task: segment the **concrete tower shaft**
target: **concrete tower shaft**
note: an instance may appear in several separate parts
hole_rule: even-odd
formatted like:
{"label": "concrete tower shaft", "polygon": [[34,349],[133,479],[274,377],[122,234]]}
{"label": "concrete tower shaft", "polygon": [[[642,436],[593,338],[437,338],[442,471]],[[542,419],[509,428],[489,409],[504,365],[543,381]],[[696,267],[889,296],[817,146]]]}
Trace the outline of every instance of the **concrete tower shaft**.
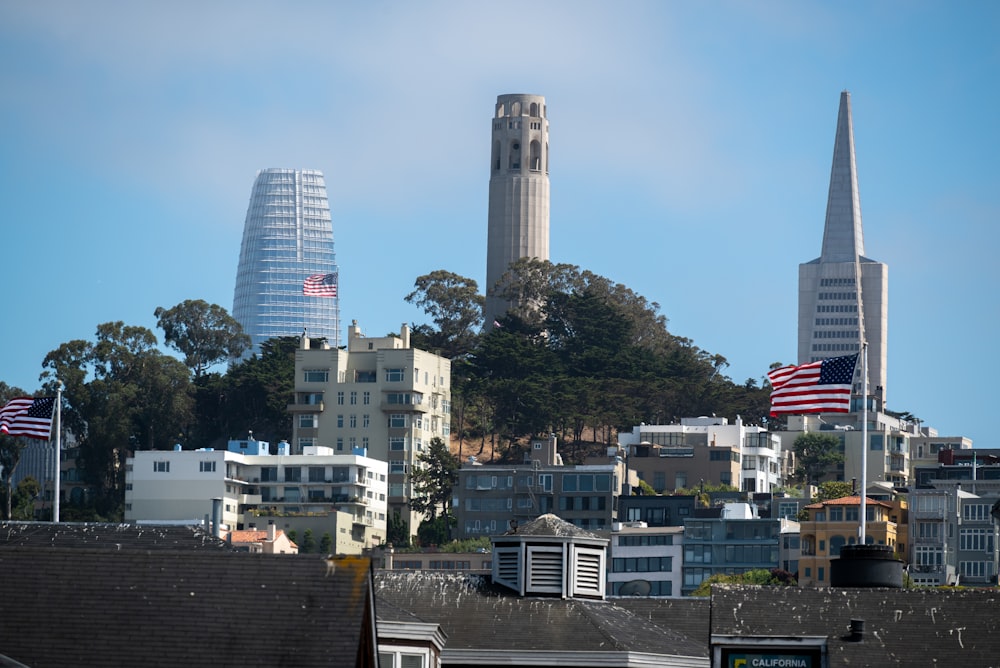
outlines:
{"label": "concrete tower shaft", "polygon": [[525,94],[508,94],[498,96],[492,123],[488,226],[485,325],[490,327],[495,319],[503,315],[512,304],[490,295],[512,262],[523,258],[549,259],[549,147],[547,110],[543,96]]}

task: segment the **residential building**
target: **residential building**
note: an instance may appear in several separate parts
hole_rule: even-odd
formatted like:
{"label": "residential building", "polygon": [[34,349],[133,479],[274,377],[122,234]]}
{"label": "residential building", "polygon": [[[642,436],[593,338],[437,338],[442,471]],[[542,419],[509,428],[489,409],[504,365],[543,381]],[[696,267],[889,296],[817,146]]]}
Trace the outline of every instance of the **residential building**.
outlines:
{"label": "residential building", "polygon": [[[336,349],[340,336],[338,268],[335,259],[333,231],[326,187],[322,172],[313,170],[265,169],[258,172],[250,195],[237,269],[232,315],[250,337],[252,345],[244,357],[260,352],[261,343],[275,337],[296,336],[306,330],[312,338],[324,338]],[[304,280],[313,275],[332,275],[333,296],[304,295]]]}
{"label": "residential building", "polygon": [[640,495],[620,496],[618,518],[623,522],[641,522],[650,527],[682,527],[685,520],[695,516],[696,502],[696,497],[692,495],[658,495],[652,496]]}
{"label": "residential building", "polygon": [[[859,534],[860,496],[850,496],[810,504],[804,508],[807,518],[800,523],[801,541],[798,581],[799,586],[830,587],[830,563],[832,558],[838,558],[844,545],[857,545]],[[901,499],[890,502],[866,498],[865,543],[889,546],[902,558],[908,554],[908,528],[907,503]]]}
{"label": "residential building", "polygon": [[391,545],[387,545],[384,549],[375,554],[375,567],[387,570],[442,571],[454,571],[487,573],[491,571],[492,565],[492,553],[485,549],[475,552],[443,552],[437,549],[397,551]]}
{"label": "residential building", "polygon": [[618,517],[618,500],[628,488],[625,463],[618,456],[608,458],[608,463],[585,465],[560,465],[554,437],[533,440],[531,450],[522,464],[481,464],[472,457],[459,468],[453,503],[456,518],[455,537],[460,539],[501,534],[542,515],[552,513],[584,530],[609,530]]}
{"label": "residential building", "polygon": [[620,596],[680,597],[682,589],[683,541],[683,528],[678,526],[664,527],[648,527],[642,522],[613,523],[610,537],[607,578],[607,596]]}
{"label": "residential building", "polygon": [[549,124],[544,96],[506,93],[497,97],[492,122],[488,217],[488,227],[484,322],[488,328],[512,306],[505,300],[493,295],[494,288],[513,262],[523,258],[549,259]]}
{"label": "residential building", "polygon": [[794,440],[804,433],[822,433],[836,437],[840,442],[844,460],[840,465],[833,467],[812,485],[829,480],[860,482],[862,478],[861,453],[865,452],[867,469],[865,478],[868,482],[881,481],[900,487],[910,485],[912,438],[923,438],[936,433],[933,429],[918,426],[915,421],[902,419],[875,409],[876,400],[869,398],[867,433],[868,441],[863,447],[862,411],[816,415],[790,415],[787,420],[787,430],[775,432],[782,444],[784,450],[794,452]]}
{"label": "residential building", "polygon": [[[859,352],[864,342],[868,343],[868,392],[876,396],[880,405],[885,403],[888,306],[888,266],[865,256],[864,240],[854,140],[850,92],[842,91],[840,100],[821,253],[820,257],[799,266],[798,364]],[[857,394],[861,394],[861,386],[857,385]],[[856,373],[860,375],[861,363]]]}
{"label": "residential building", "polygon": [[745,425],[739,416],[731,426],[726,417],[681,418],[679,424],[661,425],[640,425],[618,435],[619,446],[626,451],[629,468],[659,493],[684,489],[693,490],[705,485],[729,485],[746,492],[770,492],[782,484],[782,453],[780,439],[759,425]]}
{"label": "residential building", "polygon": [[225,531],[225,539],[235,550],[265,554],[298,554],[298,546],[288,538],[287,534],[282,530],[277,530],[272,522],[265,530],[249,529]]}
{"label": "residential building", "polygon": [[683,539],[684,548],[682,593],[686,595],[694,591],[703,581],[716,574],[736,574],[759,569],[772,570],[779,567],[782,529],[789,521],[780,519],[760,518],[754,515],[749,504],[735,503],[726,505],[720,517],[690,519],[685,521]]}
{"label": "residential building", "polygon": [[268,443],[251,438],[229,442],[227,450],[202,449],[193,451],[137,451],[126,463],[125,522],[162,521],[195,523],[210,515],[226,530],[241,529],[271,521],[282,531],[313,532],[318,543],[323,533],[331,533],[338,554],[358,554],[382,543],[386,535],[387,509],[387,463],[357,454],[336,454],[328,448],[312,445],[302,454],[290,455],[288,443],[282,442],[273,455]]}
{"label": "residential building", "polygon": [[995,586],[1000,568],[1000,523],[997,516],[1000,511],[1000,463],[996,463],[997,455],[988,452],[962,451],[942,451],[939,456],[945,462],[935,468],[921,468],[916,471],[917,485],[910,490],[910,525],[911,547],[909,573],[914,582],[925,584],[958,584],[974,586]]}
{"label": "residential building", "polygon": [[451,366],[449,359],[411,346],[409,327],[403,323],[399,336],[366,337],[355,320],[349,327],[346,348],[337,348],[322,342],[315,347],[308,336],[303,336],[295,360],[295,399],[288,407],[293,417],[293,450],[297,452],[313,446],[329,447],[336,454],[359,452],[388,464],[388,501],[390,514],[398,514],[414,534],[422,518],[407,506],[411,495],[409,472],[434,437],[450,442]]}

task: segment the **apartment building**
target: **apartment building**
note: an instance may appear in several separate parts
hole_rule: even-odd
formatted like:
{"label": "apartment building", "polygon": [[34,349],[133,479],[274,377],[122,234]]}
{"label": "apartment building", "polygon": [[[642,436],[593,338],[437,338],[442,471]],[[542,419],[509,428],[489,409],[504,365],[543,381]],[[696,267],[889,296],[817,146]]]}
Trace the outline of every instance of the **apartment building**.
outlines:
{"label": "apartment building", "polygon": [[617,517],[619,497],[628,492],[626,464],[617,456],[610,457],[607,464],[563,465],[558,453],[555,436],[534,440],[522,464],[481,464],[472,457],[458,470],[458,482],[454,490],[454,509],[457,522],[455,537],[460,539],[502,534],[542,515],[552,514],[585,530],[609,530]]}
{"label": "apartment building", "polygon": [[439,437],[447,443],[450,437],[451,369],[449,359],[411,347],[409,327],[403,324],[399,336],[369,337],[363,335],[355,320],[348,329],[346,348],[331,348],[322,342],[315,346],[304,334],[295,359],[295,401],[287,408],[293,415],[293,450],[300,452],[311,446],[323,446],[340,455],[358,451],[388,464],[388,504],[390,513],[399,514],[414,533],[422,517],[410,511],[408,504],[411,492],[408,473],[432,438]]}
{"label": "apartment building", "polygon": [[687,595],[694,591],[703,581],[716,574],[737,574],[752,570],[762,569],[771,570],[778,568],[781,562],[780,553],[782,530],[789,521],[781,519],[759,518],[753,513],[749,503],[726,504],[719,517],[690,519],[684,522],[683,544],[684,548],[682,594]]}
{"label": "apartment building", "polygon": [[137,451],[126,463],[125,522],[181,522],[198,523],[210,516],[226,530],[248,529],[253,525],[266,526],[272,523],[285,532],[295,530],[300,536],[308,528],[318,536],[328,532],[334,537],[338,553],[355,554],[380,544],[386,536],[387,508],[387,463],[357,454],[335,454],[328,447],[308,446],[303,454],[292,455],[288,444],[282,441],[272,455],[270,443],[250,439],[229,441],[227,450],[202,449],[193,451]]}
{"label": "apartment building", "polygon": [[745,492],[769,492],[783,483],[781,441],[761,426],[745,425],[739,416],[734,424],[729,424],[728,418],[713,417],[682,418],[678,424],[662,425],[637,425],[629,432],[618,433],[619,445],[626,451],[630,469],[659,493],[698,488],[700,484],[729,485]]}
{"label": "apartment building", "polygon": [[[857,544],[859,534],[860,496],[850,496],[811,504],[805,507],[806,519],[800,523],[801,545],[798,582],[800,586],[830,586],[830,559],[839,558],[842,546]],[[866,520],[865,527],[866,543],[891,546],[900,557],[906,557],[908,546],[908,522],[906,502],[900,499],[893,501],[866,499],[865,510]]]}
{"label": "apartment building", "polygon": [[609,568],[607,574],[607,595],[614,596],[680,597],[682,588],[683,542],[683,527],[649,527],[643,522],[613,523],[609,546]]}

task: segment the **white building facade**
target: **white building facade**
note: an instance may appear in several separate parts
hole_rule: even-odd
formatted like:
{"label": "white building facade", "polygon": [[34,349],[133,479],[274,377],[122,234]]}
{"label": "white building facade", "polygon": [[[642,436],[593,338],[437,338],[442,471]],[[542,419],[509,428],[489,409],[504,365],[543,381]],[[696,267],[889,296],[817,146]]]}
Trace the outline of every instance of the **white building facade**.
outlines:
{"label": "white building facade", "polygon": [[683,559],[683,527],[647,527],[644,522],[614,523],[609,548],[609,568],[607,574],[607,596],[680,597],[683,581],[682,573]]}
{"label": "white building facade", "polygon": [[268,443],[250,439],[243,441],[230,441],[229,450],[204,449],[192,451],[138,451],[128,459],[126,469],[125,518],[126,522],[200,522],[207,518],[220,522],[223,529],[239,529],[283,518],[332,517],[330,530],[339,541],[339,553],[357,553],[382,543],[386,535],[388,482],[386,462],[358,455],[333,453],[330,449],[313,446],[301,454],[289,455],[287,443],[279,444],[276,454],[271,454]]}

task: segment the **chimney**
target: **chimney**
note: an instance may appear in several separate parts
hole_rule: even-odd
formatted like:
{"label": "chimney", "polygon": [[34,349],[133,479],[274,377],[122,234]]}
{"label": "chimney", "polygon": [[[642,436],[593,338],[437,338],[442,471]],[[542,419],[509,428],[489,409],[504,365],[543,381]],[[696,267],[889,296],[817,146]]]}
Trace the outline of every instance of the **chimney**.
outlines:
{"label": "chimney", "polygon": [[850,633],[846,640],[850,642],[861,642],[864,637],[864,633],[865,621],[858,619],[850,619]]}
{"label": "chimney", "polygon": [[400,337],[402,341],[402,349],[410,349],[410,329],[407,323],[403,322],[401,328],[400,333]]}
{"label": "chimney", "polygon": [[212,499],[212,521],[211,534],[217,538],[221,538],[222,534],[221,526],[222,522],[222,497],[216,497]]}
{"label": "chimney", "polygon": [[267,540],[273,543],[276,539],[276,528],[273,520],[269,520],[267,528]]}

